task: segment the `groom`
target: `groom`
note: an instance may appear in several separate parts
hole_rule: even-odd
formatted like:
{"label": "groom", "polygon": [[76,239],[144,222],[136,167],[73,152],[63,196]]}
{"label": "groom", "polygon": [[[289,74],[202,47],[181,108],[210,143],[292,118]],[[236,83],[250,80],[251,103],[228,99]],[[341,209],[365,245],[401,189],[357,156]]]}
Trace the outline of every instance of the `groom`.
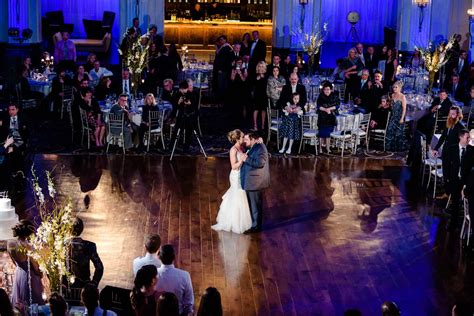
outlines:
{"label": "groom", "polygon": [[241,177],[241,186],[246,192],[249,203],[252,219],[252,227],[243,233],[247,234],[262,231],[262,209],[263,199],[262,201],[263,190],[269,187],[270,181],[270,177],[268,161],[268,154],[266,146],[262,143],[258,143],[259,135],[255,132],[251,131],[244,136],[246,146],[250,148],[247,153],[243,158],[244,163],[241,167],[240,175]]}

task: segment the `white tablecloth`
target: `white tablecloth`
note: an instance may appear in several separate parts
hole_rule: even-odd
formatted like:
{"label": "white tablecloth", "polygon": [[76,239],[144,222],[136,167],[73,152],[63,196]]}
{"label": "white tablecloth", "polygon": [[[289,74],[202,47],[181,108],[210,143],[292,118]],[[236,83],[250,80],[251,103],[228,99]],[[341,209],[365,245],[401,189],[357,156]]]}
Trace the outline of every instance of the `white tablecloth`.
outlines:
{"label": "white tablecloth", "polygon": [[38,81],[31,79],[28,80],[32,91],[35,91],[43,93],[46,96],[51,92],[52,88],[52,82],[50,81]]}
{"label": "white tablecloth", "polygon": [[[138,108],[133,108],[130,112],[132,115],[131,121],[136,125],[139,127],[142,121],[142,108],[140,107],[136,107]],[[164,114],[168,112],[171,111],[172,107],[171,103],[165,101],[165,102],[159,104],[158,106],[160,111],[163,111],[163,115]],[[104,119],[107,123],[108,119],[108,116],[110,112],[110,108],[102,108],[102,112],[104,115]]]}

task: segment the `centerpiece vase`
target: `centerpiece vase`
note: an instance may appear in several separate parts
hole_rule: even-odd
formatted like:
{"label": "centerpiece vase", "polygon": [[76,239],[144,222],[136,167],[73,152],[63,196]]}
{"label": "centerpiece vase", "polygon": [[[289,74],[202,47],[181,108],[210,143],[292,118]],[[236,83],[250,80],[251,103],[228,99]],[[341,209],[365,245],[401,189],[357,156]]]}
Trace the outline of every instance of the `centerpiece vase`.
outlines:
{"label": "centerpiece vase", "polygon": [[428,93],[430,94],[432,91],[435,79],[436,73],[435,71],[429,71],[429,80]]}

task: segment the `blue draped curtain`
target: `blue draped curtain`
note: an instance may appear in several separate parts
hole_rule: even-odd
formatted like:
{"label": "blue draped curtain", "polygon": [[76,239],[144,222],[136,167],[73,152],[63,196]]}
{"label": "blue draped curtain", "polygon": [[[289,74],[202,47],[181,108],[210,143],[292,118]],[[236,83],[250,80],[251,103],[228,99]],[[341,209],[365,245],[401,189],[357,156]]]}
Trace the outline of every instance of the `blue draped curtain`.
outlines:
{"label": "blue draped curtain", "polygon": [[53,11],[62,10],[64,15],[65,23],[70,23],[74,24],[74,31],[71,37],[76,38],[85,38],[86,36],[82,20],[83,19],[102,20],[103,12],[106,11],[111,11],[116,13],[115,20],[112,29],[112,34],[114,38],[120,38],[122,34],[120,34],[119,22],[120,2],[119,0],[104,0],[100,1],[94,0],[83,0],[79,1],[75,0],[63,0],[59,1],[41,0],[42,10],[41,9],[43,17],[46,12]]}
{"label": "blue draped curtain", "polygon": [[347,14],[351,11],[357,11],[360,15],[360,19],[356,26],[357,33],[361,42],[366,43],[382,43],[384,39],[384,27],[396,28],[397,22],[397,0],[322,0],[322,21],[329,21],[329,30],[328,41],[341,42],[346,42],[352,25],[346,20]]}

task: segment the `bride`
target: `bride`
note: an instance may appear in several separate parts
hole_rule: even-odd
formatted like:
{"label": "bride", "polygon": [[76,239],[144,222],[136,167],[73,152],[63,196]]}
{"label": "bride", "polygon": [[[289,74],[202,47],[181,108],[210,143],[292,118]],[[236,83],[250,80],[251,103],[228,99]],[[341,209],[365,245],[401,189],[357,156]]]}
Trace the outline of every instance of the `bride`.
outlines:
{"label": "bride", "polygon": [[240,169],[243,162],[242,158],[246,155],[242,149],[244,145],[244,133],[237,129],[228,133],[228,139],[233,145],[229,153],[231,168],[232,169],[229,176],[230,183],[230,187],[223,196],[219,211],[217,217],[217,224],[211,227],[215,230],[231,231],[235,233],[242,233],[250,228],[252,224],[251,216],[246,193],[241,187],[240,178]]}

